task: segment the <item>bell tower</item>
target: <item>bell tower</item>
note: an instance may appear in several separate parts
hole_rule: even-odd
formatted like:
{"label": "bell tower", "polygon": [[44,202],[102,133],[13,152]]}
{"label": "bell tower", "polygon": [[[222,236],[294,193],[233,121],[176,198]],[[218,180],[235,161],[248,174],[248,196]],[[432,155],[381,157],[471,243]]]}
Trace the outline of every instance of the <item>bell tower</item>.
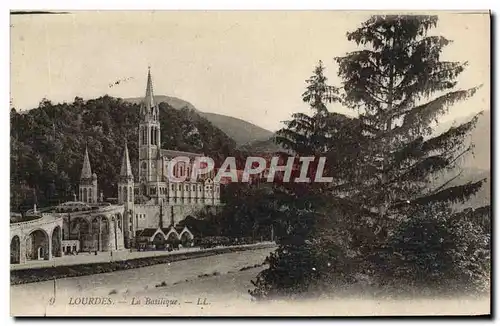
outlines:
{"label": "bell tower", "polygon": [[128,149],[126,141],[125,143],[124,153],[122,159],[122,163],[120,171],[118,186],[118,200],[119,204],[124,204],[127,210],[132,209],[134,201],[134,181],[129,156]]}
{"label": "bell tower", "polygon": [[120,172],[118,183],[118,203],[124,205],[124,233],[125,247],[129,249],[137,227],[133,222],[134,210],[134,180],[131,167],[128,150],[127,142],[125,140],[125,145]]}
{"label": "bell tower", "polygon": [[161,138],[159,116],[159,109],[154,99],[153,86],[150,68],[148,68],[146,91],[145,98],[141,104],[139,130],[139,181],[141,185],[141,189],[146,188],[146,195],[150,195],[150,183],[156,181],[156,177],[158,172],[157,158],[161,147]]}
{"label": "bell tower", "polygon": [[97,187],[97,174],[92,174],[91,167],[87,148],[86,146],[85,151],[83,165],[80,179],[79,190],[79,200],[83,202],[90,203],[96,203],[98,195],[97,192],[98,188]]}

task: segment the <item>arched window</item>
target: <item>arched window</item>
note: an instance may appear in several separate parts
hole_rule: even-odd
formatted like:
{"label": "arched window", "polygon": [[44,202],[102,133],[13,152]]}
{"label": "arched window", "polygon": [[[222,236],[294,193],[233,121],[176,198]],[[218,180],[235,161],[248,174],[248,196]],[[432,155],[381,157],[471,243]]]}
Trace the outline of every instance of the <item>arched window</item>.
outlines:
{"label": "arched window", "polygon": [[91,187],[89,190],[89,191],[88,201],[89,203],[93,201],[93,191]]}
{"label": "arched window", "polygon": [[83,201],[86,202],[87,202],[87,190],[85,187],[83,190]]}
{"label": "arched window", "polygon": [[128,192],[129,199],[128,199],[131,203],[132,199],[132,187],[129,187],[129,194]]}
{"label": "arched window", "polygon": [[150,141],[151,139],[150,144],[153,145],[154,145],[154,129],[152,126],[150,129],[150,137],[151,135]]}

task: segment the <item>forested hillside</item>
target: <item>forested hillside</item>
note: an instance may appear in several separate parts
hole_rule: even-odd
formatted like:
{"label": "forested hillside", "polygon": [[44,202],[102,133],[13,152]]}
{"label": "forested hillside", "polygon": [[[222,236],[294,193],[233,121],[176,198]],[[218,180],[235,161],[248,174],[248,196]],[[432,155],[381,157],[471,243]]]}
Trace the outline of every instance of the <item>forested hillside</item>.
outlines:
{"label": "forested hillside", "polygon": [[[105,197],[115,197],[117,176],[119,172],[125,139],[127,141],[134,174],[137,169],[138,142],[139,105],[115,98],[106,96],[86,101],[76,97],[73,103],[54,104],[46,100],[42,101],[39,107],[20,114],[13,108],[10,115],[11,131],[10,135],[11,147],[10,159],[11,173],[11,210],[17,211],[22,207],[31,207],[35,201],[40,207],[54,202],[72,199],[78,183],[82,166],[84,149],[87,144],[93,173],[97,173],[99,189],[103,191]],[[189,109],[177,110],[165,103],[160,103],[160,112],[162,148],[200,152],[218,159],[234,154],[236,143],[224,133],[194,111]]]}

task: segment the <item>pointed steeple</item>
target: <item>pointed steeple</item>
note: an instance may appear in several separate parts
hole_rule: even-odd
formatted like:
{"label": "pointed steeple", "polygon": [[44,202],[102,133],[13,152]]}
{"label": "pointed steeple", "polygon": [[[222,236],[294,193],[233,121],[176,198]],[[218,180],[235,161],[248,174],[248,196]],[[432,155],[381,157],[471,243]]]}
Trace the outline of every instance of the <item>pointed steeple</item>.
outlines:
{"label": "pointed steeple", "polygon": [[125,146],[124,153],[122,159],[122,163],[120,172],[120,176],[123,177],[129,177],[133,176],[129,157],[127,142],[125,140]]}
{"label": "pointed steeple", "polygon": [[146,93],[143,104],[143,110],[145,110],[144,114],[145,113],[149,113],[151,110],[151,108],[155,107],[152,78],[151,76],[150,67],[148,67],[148,73],[147,80]]}
{"label": "pointed steeple", "polygon": [[88,150],[87,145],[85,149],[84,160],[81,175],[81,179],[90,179],[92,178],[92,174],[90,162],[88,152]]}

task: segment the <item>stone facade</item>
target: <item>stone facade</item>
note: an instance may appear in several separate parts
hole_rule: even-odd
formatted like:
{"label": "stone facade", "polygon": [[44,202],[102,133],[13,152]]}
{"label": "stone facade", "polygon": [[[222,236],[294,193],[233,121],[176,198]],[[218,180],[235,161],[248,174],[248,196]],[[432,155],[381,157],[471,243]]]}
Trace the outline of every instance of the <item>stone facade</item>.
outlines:
{"label": "stone facade", "polygon": [[[204,154],[161,149],[161,126],[159,120],[159,109],[154,100],[153,87],[151,74],[148,70],[146,96],[141,105],[139,132],[138,138],[139,144],[138,167],[137,180],[133,175],[127,146],[126,142],[124,148],[118,186],[118,203],[124,205],[126,214],[125,243],[132,245],[137,234],[146,229],[165,228],[174,228],[178,223],[189,215],[196,217],[199,211],[220,205],[220,184],[213,181],[213,173],[197,175],[195,179],[191,177],[195,160]],[[174,165],[172,171],[169,171],[169,163],[175,158],[182,158],[182,162],[180,161]],[[185,181],[177,182],[168,177],[170,173],[175,177],[186,176]]]}
{"label": "stone facade", "polygon": [[30,212],[27,215],[28,221],[16,222],[10,224],[10,261],[15,264],[24,263],[29,260],[50,260],[54,257],[58,257],[62,255],[62,239],[63,218],[54,215],[43,213],[39,214]]}

